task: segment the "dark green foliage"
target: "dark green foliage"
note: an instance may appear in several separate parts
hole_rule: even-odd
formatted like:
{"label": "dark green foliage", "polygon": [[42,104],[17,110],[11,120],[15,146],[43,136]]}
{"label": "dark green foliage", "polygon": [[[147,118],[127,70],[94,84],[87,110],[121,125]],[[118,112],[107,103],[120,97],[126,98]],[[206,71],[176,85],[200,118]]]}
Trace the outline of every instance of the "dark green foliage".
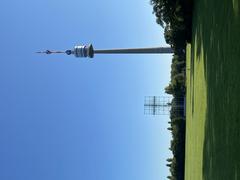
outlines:
{"label": "dark green foliage", "polygon": [[[172,126],[167,129],[172,131],[172,136],[171,145],[169,149],[171,150],[173,154],[173,158],[171,160],[169,159],[166,160],[171,163],[170,170],[171,175],[171,179],[182,180],[184,179],[184,175],[185,153],[185,124],[184,109],[176,108],[172,108],[170,112],[170,116],[171,122],[168,123]],[[185,95],[185,59],[181,54],[179,55],[174,55],[172,63],[171,77],[171,81],[169,85],[165,88],[165,92],[169,94],[173,95],[173,99],[171,103],[172,107],[183,107],[184,105],[184,101],[179,101],[179,99],[183,99]]]}
{"label": "dark green foliage", "polygon": [[166,128],[171,131],[174,129],[171,127]]}
{"label": "dark green foliage", "polygon": [[[171,103],[172,107],[184,107],[183,101],[177,101],[185,96],[186,87],[185,86],[186,62],[186,43],[191,41],[192,12],[192,0],[151,0],[150,2],[153,6],[153,13],[157,16],[156,22],[161,25],[164,29],[164,35],[166,43],[170,44],[174,51],[174,55],[172,60],[171,71],[171,81],[165,89],[166,93],[171,95],[174,97]],[[172,108],[170,114],[171,122],[168,123],[172,126],[168,128],[172,133],[172,137],[170,149],[173,154],[173,159],[167,159],[168,165],[170,169],[171,176],[166,177],[172,180],[179,180],[184,179],[185,148],[185,124],[184,109]]]}
{"label": "dark green foliage", "polygon": [[166,164],[166,166],[171,167],[171,164]]}
{"label": "dark green foliage", "polygon": [[183,96],[181,95],[185,94],[185,74],[186,66],[185,57],[183,53],[179,53],[179,55],[174,54],[171,67],[171,81],[169,85],[165,88],[165,92],[174,96]]}
{"label": "dark green foliage", "polygon": [[188,43],[191,39],[191,35],[192,13],[192,1],[190,0],[151,0],[150,2],[153,6],[153,12],[156,16],[156,22],[161,25],[164,29],[164,35],[167,43],[171,45],[174,49],[185,48],[186,40]]}
{"label": "dark green foliage", "polygon": [[173,154],[173,158],[171,159],[167,159],[167,162],[171,163],[171,165],[168,164],[166,165],[170,167],[170,171],[172,179],[183,180],[184,178],[184,172],[185,154],[185,120],[182,116],[182,118],[177,117],[179,118],[176,118],[172,119],[172,134],[173,140],[172,138],[171,143],[170,150],[171,150]]}

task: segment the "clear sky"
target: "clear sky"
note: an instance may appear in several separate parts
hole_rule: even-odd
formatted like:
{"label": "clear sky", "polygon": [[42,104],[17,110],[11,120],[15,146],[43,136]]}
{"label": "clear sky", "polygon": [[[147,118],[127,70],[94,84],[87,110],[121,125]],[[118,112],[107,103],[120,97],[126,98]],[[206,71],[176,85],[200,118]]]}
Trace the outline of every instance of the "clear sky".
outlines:
{"label": "clear sky", "polygon": [[148,180],[158,180],[166,178],[168,171],[165,160],[172,155],[169,150],[170,133],[167,129],[168,116],[145,116],[143,110],[144,96],[151,95],[162,95],[170,77],[170,71],[171,55],[96,55],[94,59],[77,59],[72,56],[56,55],[51,56],[35,54],[35,51],[48,49],[57,50],[71,49],[75,44],[93,44],[95,48],[116,48],[160,46],[165,44],[161,27],[156,24],[149,0],[123,0],[119,1],[107,0],[60,0],[43,0],[39,1],[25,0],[2,0],[0,8],[0,20],[1,24],[0,37],[1,41],[0,70],[0,180],[7,180]]}

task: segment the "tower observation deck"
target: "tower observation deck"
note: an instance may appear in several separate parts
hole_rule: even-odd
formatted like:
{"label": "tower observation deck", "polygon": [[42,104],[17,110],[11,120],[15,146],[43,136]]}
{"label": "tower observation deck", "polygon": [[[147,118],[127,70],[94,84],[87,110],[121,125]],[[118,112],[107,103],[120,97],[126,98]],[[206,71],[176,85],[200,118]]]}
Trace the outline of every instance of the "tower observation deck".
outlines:
{"label": "tower observation deck", "polygon": [[74,55],[74,56],[79,58],[86,57],[93,58],[95,54],[171,54],[173,53],[173,49],[170,47],[159,47],[141,48],[137,48],[119,49],[97,49],[95,50],[92,45],[92,44],[88,45],[79,45],[75,46],[72,50],[60,51],[54,51],[48,50],[41,52],[36,52],[39,53],[51,54],[56,53],[64,53],[68,55]]}

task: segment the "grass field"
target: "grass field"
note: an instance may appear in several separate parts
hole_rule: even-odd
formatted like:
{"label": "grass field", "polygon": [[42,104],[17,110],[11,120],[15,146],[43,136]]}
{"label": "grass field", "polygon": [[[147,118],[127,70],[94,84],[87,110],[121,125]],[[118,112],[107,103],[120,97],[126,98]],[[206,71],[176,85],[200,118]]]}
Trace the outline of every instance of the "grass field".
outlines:
{"label": "grass field", "polygon": [[187,97],[186,140],[185,180],[197,180],[201,179],[210,180],[240,180],[240,0],[196,0],[194,5],[193,16],[193,36],[192,43],[187,46]]}

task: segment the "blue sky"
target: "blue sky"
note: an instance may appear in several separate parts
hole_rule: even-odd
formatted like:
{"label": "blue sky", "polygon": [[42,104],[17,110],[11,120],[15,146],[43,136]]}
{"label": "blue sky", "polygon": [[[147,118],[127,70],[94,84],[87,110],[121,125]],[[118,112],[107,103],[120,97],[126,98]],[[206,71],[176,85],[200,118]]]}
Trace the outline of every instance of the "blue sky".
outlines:
{"label": "blue sky", "polygon": [[169,149],[170,134],[167,130],[168,116],[145,116],[143,110],[144,96],[153,95],[162,95],[170,77],[170,71],[171,55],[96,55],[94,59],[77,59],[72,56],[54,55],[50,56],[35,54],[35,51],[48,49],[59,50],[71,49],[75,44],[87,44],[92,43],[96,49],[138,47],[146,47],[166,45],[161,27],[157,25],[148,0],[129,0],[115,1],[111,0],[93,1],[71,0],[66,1],[48,0],[37,1],[23,0],[2,0],[0,10],[1,31],[0,78],[0,174],[0,180],[75,180],[79,179],[92,180],[136,180],[157,180],[165,178],[168,174],[166,159],[171,156]]}

